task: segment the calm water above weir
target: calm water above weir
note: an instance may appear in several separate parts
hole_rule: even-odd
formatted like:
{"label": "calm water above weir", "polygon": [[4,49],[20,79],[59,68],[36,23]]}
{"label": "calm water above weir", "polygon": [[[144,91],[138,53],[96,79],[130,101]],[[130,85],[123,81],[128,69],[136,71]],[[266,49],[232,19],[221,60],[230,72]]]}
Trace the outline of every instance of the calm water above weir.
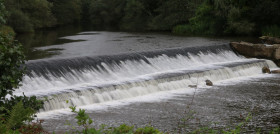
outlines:
{"label": "calm water above weir", "polygon": [[[28,96],[35,95],[43,99],[47,99],[39,114],[39,118],[45,119],[44,127],[50,131],[63,131],[69,127],[64,125],[66,120],[75,121],[68,107],[73,105],[86,109],[93,119],[96,125],[105,124],[113,126],[123,123],[132,124],[138,126],[143,126],[150,123],[163,131],[168,131],[174,133],[174,129],[178,128],[178,123],[183,116],[187,106],[196,113],[192,115],[195,119],[188,122],[188,131],[193,129],[199,125],[209,125],[213,127],[222,127],[226,125],[231,125],[241,122],[249,112],[253,112],[253,119],[247,127],[248,132],[252,132],[256,128],[262,128],[264,132],[280,125],[279,117],[280,113],[280,76],[275,74],[262,74],[261,68],[267,66],[273,69],[278,69],[272,61],[260,59],[248,59],[233,52],[228,43],[233,40],[245,40],[256,41],[255,39],[194,37],[185,37],[156,33],[137,33],[94,31],[83,32],[79,29],[68,28],[69,31],[61,30],[35,33],[29,37],[18,36],[25,46],[25,50],[30,60],[26,63],[28,71],[27,75],[23,78],[22,86],[14,93],[19,95],[23,92]],[[214,83],[214,87],[207,87],[204,82],[208,79]],[[197,85],[197,88],[191,88],[190,85]]]}
{"label": "calm water above weir", "polygon": [[74,57],[81,56],[104,55],[109,55],[123,53],[127,53],[143,51],[149,51],[159,49],[182,47],[199,46],[219,44],[224,44],[230,41],[251,41],[255,42],[260,40],[253,38],[232,38],[194,37],[187,37],[170,35],[169,33],[134,33],[118,32],[96,31],[90,31],[88,32],[84,31],[79,27],[70,26],[66,27],[63,27],[51,30],[37,31],[35,33],[25,34],[21,34],[16,37],[24,46],[25,54],[27,55],[27,59],[30,60],[48,58],[57,58]]}

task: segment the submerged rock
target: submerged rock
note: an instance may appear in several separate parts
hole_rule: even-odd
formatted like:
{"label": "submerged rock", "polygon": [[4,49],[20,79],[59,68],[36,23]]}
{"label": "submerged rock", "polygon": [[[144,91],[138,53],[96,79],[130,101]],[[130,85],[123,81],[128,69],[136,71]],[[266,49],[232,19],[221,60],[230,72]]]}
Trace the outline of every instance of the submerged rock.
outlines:
{"label": "submerged rock", "polygon": [[207,86],[213,86],[213,85],[212,81],[208,80],[205,81]]}
{"label": "submerged rock", "polygon": [[262,73],[271,73],[270,69],[267,67],[263,67],[262,69]]}
{"label": "submerged rock", "polygon": [[193,88],[197,88],[197,85],[190,85],[187,87]]}

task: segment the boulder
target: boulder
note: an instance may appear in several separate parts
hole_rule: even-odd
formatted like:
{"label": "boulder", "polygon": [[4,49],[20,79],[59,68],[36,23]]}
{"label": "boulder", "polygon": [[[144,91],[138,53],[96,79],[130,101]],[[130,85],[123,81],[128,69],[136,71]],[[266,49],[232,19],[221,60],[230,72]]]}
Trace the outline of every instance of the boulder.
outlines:
{"label": "boulder", "polygon": [[273,46],[269,47],[270,46],[266,46],[263,44],[254,44],[246,42],[231,42],[230,44],[233,49],[242,55],[246,56],[246,57],[263,58],[272,59],[274,58],[274,54],[275,48]]}
{"label": "boulder", "polygon": [[275,37],[263,36],[259,38],[264,42],[268,44],[280,44],[280,38]]}
{"label": "boulder", "polygon": [[280,60],[280,47],[275,49],[274,58],[276,60]]}
{"label": "boulder", "polygon": [[213,85],[212,81],[208,80],[205,81],[207,86],[213,86]]}
{"label": "boulder", "polygon": [[271,73],[276,74],[280,74],[280,70],[272,70]]}
{"label": "boulder", "polygon": [[246,57],[256,58],[260,58],[272,60],[279,66],[280,66],[280,44],[267,45],[261,44],[254,44],[246,42],[231,42],[230,45],[234,51],[235,51],[240,54],[245,56]]}
{"label": "boulder", "polygon": [[267,67],[263,67],[262,69],[262,73],[271,73],[270,69]]}
{"label": "boulder", "polygon": [[190,85],[187,87],[193,88],[197,88],[197,85]]}

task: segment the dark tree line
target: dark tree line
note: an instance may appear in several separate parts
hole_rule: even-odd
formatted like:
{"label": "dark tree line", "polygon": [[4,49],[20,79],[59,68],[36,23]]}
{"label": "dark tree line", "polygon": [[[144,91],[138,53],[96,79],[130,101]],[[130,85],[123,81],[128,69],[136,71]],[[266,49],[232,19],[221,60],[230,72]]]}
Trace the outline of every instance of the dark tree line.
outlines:
{"label": "dark tree line", "polygon": [[222,35],[260,35],[261,33],[266,34],[278,34],[280,23],[280,0],[236,0],[232,1],[226,0],[34,0],[6,0],[5,4],[9,12],[8,23],[16,32],[25,32],[32,31],[37,28],[52,27],[59,25],[72,24],[74,23],[81,24],[100,29],[110,29],[132,31],[172,31],[175,33],[185,34]]}

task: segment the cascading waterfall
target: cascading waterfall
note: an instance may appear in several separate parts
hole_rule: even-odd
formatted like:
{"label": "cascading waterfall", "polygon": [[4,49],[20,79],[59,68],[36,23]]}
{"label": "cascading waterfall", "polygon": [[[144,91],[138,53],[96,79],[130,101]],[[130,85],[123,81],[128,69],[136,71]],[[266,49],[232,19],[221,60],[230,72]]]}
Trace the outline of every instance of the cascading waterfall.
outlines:
{"label": "cascading waterfall", "polygon": [[[277,68],[273,61],[253,59],[247,59],[234,53],[228,45],[217,45],[213,46],[171,49],[148,52],[115,55],[111,56],[89,57],[81,57],[69,59],[45,60],[41,60],[31,61],[26,64],[29,72],[24,78],[21,87],[15,91],[17,95],[23,92],[28,96],[35,95],[47,99],[41,111],[49,111],[59,109],[67,108],[71,105],[80,106],[117,100],[150,94],[162,91],[178,90],[182,89],[187,90],[189,85],[205,85],[204,81],[208,79],[214,82],[222,80],[245,76],[250,76],[260,74],[262,66],[267,66],[271,68]],[[67,99],[70,103],[65,103]]]}

